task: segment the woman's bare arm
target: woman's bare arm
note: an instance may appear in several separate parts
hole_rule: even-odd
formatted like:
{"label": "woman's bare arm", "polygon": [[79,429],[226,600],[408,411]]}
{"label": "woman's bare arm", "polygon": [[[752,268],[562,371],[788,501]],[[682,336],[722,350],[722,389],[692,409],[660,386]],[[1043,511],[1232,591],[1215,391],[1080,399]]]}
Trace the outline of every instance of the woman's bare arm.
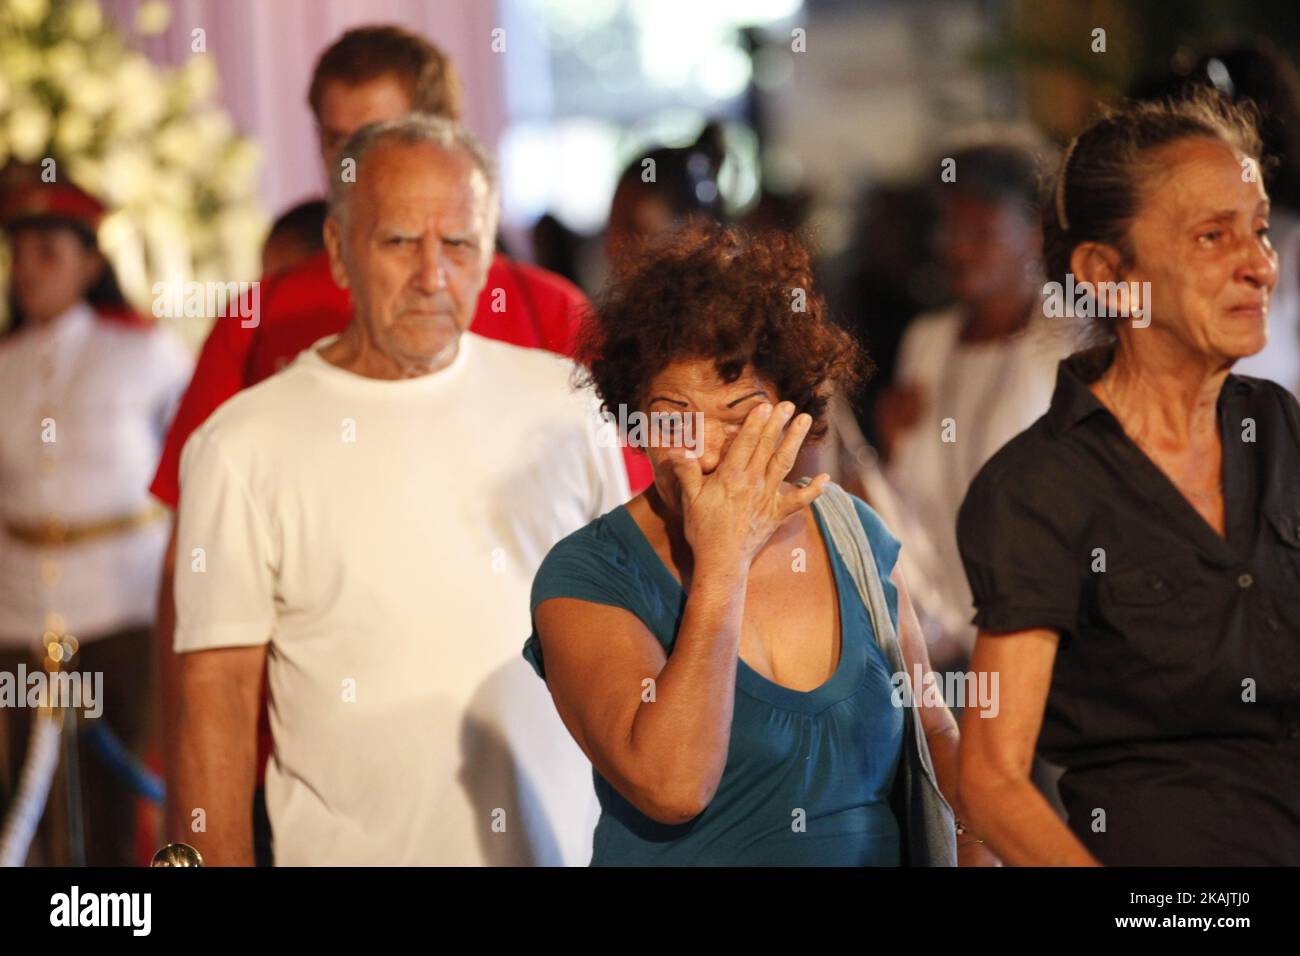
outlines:
{"label": "woman's bare arm", "polygon": [[1038,735],[1042,724],[1059,636],[1054,630],[1032,629],[1002,635],[979,634],[970,666],[976,674],[997,675],[999,696],[993,717],[970,708],[963,714],[959,764],[960,797],[971,824],[1005,861],[1013,865],[1042,866],[1092,866],[1099,865],[1033,784],[1030,775]]}
{"label": "woman's bare arm", "polygon": [[957,758],[958,724],[944,701],[934,693],[922,695],[922,688],[916,685],[913,679],[918,669],[922,679],[932,673],[926,642],[905,584],[901,568],[896,565],[890,577],[898,591],[898,635],[908,678],[919,705],[918,712],[931,749],[931,754],[941,789],[951,805],[956,809],[957,783]]}
{"label": "woman's bare arm", "polygon": [[[924,683],[932,672],[925,638],[909,596],[900,567],[896,565],[891,577],[898,590],[899,641],[914,700],[919,702],[918,713],[926,738],[940,790],[958,817],[965,820],[966,814],[960,803],[958,759],[960,736],[957,722],[939,693],[923,693]],[[1000,862],[986,845],[978,843],[975,836],[958,837],[959,864],[963,866],[997,866]],[[914,679],[919,667],[922,683],[919,687]]]}
{"label": "woman's bare arm", "polygon": [[544,651],[548,685],[561,718],[597,770],[640,811],[661,823],[680,824],[694,818],[709,804],[720,782],[729,746],[739,642],[747,575],[697,571],[671,658],[638,618],[624,610],[566,598],[546,600],[537,607],[536,620]]}

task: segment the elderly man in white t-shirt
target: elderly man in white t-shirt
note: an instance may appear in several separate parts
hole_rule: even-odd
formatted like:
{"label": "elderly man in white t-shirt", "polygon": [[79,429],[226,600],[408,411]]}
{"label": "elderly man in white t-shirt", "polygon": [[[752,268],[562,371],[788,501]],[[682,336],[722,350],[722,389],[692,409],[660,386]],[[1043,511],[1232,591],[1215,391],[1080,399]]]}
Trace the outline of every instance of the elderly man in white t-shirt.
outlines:
{"label": "elderly man in white t-shirt", "polygon": [[517,649],[529,626],[529,586],[536,567],[552,543],[625,500],[628,488],[619,451],[586,401],[568,386],[572,365],[554,355],[491,341],[467,332],[492,254],[498,194],[494,166],[470,135],[451,122],[418,114],[361,129],[343,148],[331,188],[326,237],[336,281],[351,290],[356,313],[347,330],[306,350],[285,371],[229,400],[188,441],[183,451],[176,582],[182,706],[176,819],[169,821],[171,838],[193,844],[210,864],[249,864],[259,685],[267,664],[275,747],[265,782],[277,864],[569,864],[587,861],[595,810],[587,766]]}

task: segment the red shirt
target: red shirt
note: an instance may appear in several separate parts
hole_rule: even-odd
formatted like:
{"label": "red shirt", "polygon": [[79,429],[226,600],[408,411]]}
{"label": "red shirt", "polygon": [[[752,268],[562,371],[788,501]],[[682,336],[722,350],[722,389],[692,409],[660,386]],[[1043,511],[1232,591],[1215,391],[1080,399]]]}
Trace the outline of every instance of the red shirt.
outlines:
{"label": "red shirt", "polygon": [[[226,399],[273,374],[321,337],[342,332],[352,319],[350,294],[333,283],[327,254],[322,252],[294,268],[261,282],[258,325],[243,327],[246,320],[234,315],[217,319],[203,347],[191,381],[172,422],[150,492],[174,510],[178,507],[180,454],[187,439]],[[560,276],[499,254],[494,257],[470,327],[476,334],[517,345],[540,348],[571,357],[578,324],[588,304],[581,290]],[[654,474],[645,455],[625,447],[623,453],[633,495],[649,486]],[[261,783],[272,747],[264,680],[258,739],[258,779]]]}

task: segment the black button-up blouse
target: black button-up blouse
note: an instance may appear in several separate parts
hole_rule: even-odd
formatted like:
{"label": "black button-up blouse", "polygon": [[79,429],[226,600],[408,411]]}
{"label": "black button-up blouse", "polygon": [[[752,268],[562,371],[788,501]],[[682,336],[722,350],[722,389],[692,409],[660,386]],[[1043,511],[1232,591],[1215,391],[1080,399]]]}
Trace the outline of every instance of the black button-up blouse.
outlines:
{"label": "black button-up blouse", "polygon": [[1222,443],[1226,539],[1217,534],[1088,389],[1110,358],[1097,350],[1061,362],[1050,411],[996,454],[973,480],[958,517],[958,540],[976,605],[975,625],[993,635],[1043,627],[1061,634],[1038,750],[1066,770],[1059,783],[1072,830],[1102,863],[1126,865],[1300,865],[1300,406],[1289,392],[1269,381],[1228,375],[1217,404]]}

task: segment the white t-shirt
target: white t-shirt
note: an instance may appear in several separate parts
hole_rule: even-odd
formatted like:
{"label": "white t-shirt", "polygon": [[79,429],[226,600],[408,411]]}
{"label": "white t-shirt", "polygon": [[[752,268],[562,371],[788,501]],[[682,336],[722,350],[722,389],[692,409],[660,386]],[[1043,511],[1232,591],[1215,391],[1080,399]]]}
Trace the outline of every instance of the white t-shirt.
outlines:
{"label": "white t-shirt", "polygon": [[529,596],[532,575],[553,543],[628,498],[623,460],[584,396],[569,387],[572,364],[549,353],[512,346],[465,333],[452,366],[431,375],[398,381],[368,379],[327,363],[312,346],[282,372],[227,401],[189,440],[183,450],[176,583],[178,652],[269,643],[270,718],[275,744],[265,784],[276,862],[281,865],[374,865],[586,864],[597,810],[587,761],[564,728],[547,693],[520,654],[530,629]]}
{"label": "white t-shirt", "polygon": [[1059,361],[1071,352],[1073,327],[1037,315],[1026,330],[1010,338],[968,343],[958,341],[965,321],[957,308],[917,318],[908,326],[900,346],[896,381],[920,387],[923,406],[917,423],[898,439],[887,474],[928,535],[936,561],[930,577],[943,605],[936,610],[946,631],[970,647],[974,643],[973,602],[956,542],[956,516],[972,478],[994,453],[1048,410]]}

